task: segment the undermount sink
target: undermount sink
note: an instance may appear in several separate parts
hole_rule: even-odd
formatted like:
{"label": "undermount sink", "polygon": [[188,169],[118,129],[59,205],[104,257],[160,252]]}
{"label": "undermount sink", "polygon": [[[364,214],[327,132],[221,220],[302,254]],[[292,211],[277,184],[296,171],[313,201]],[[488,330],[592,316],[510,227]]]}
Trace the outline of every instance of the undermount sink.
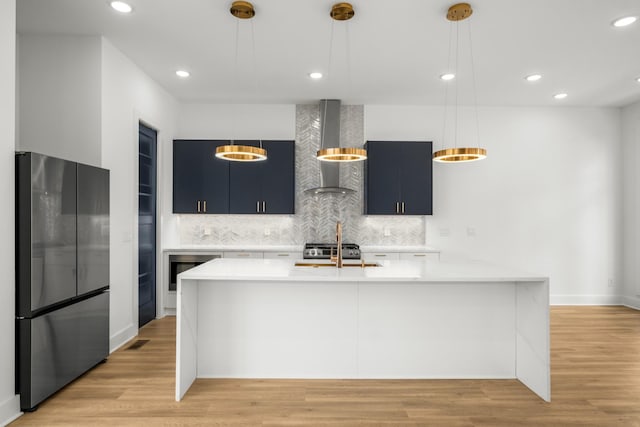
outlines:
{"label": "undermount sink", "polygon": [[[310,267],[314,268],[325,267],[331,267],[336,268],[336,264],[332,263],[304,262],[296,262],[294,265],[297,267]],[[369,267],[381,267],[381,264],[376,262],[343,262],[343,267],[358,267],[362,268]]]}

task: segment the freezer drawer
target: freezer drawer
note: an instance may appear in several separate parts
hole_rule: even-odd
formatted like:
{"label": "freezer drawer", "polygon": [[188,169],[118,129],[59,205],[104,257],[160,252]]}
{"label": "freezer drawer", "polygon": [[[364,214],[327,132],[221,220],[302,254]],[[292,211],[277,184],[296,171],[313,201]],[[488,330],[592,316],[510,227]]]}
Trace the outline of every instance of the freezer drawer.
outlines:
{"label": "freezer drawer", "polygon": [[21,410],[31,410],[46,398],[106,358],[109,351],[109,292],[104,292],[87,299],[34,318],[17,320],[17,391],[20,395]]}

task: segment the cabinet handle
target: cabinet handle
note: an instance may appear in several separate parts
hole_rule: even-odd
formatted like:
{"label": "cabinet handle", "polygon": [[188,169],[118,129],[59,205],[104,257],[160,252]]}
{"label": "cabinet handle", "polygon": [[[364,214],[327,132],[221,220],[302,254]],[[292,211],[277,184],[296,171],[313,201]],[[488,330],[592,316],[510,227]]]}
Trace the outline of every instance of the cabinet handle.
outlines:
{"label": "cabinet handle", "polygon": [[413,254],[414,257],[426,257],[426,254]]}
{"label": "cabinet handle", "polygon": [[399,208],[400,203],[398,202],[396,202],[396,213],[400,213],[400,206]]}
{"label": "cabinet handle", "polygon": [[203,201],[203,210],[205,214],[207,211],[207,201],[205,201],[207,200]]}
{"label": "cabinet handle", "polygon": [[405,204],[403,201],[401,204],[401,213],[404,214],[405,212]]}
{"label": "cabinet handle", "polygon": [[201,202],[199,199],[197,202],[197,212],[200,213],[201,211]]}
{"label": "cabinet handle", "polygon": [[259,213],[260,211],[260,203],[258,200],[256,203],[256,212]]}
{"label": "cabinet handle", "polygon": [[262,201],[262,213],[266,213],[266,201]]}
{"label": "cabinet handle", "polygon": [[384,254],[375,254],[375,257],[385,257],[388,255]]}
{"label": "cabinet handle", "polygon": [[280,253],[276,255],[279,257],[287,257],[290,255],[285,253],[284,253]]}
{"label": "cabinet handle", "polygon": [[248,257],[251,255],[248,253],[241,253],[237,254],[237,257]]}

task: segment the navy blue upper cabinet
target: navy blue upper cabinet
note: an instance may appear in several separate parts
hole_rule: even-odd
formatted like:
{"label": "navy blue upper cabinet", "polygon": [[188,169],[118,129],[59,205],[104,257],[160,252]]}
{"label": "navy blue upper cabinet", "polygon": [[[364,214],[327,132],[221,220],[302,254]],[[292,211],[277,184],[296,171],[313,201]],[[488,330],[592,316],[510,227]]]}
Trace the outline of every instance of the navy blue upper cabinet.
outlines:
{"label": "navy blue upper cabinet", "polygon": [[[267,160],[258,162],[230,162],[230,213],[243,214],[254,214],[258,213],[275,214],[294,214],[295,174],[295,148],[294,141],[262,141],[262,146],[267,152]],[[259,146],[260,141],[235,141],[236,144]]]}
{"label": "navy blue upper cabinet", "polygon": [[408,142],[390,141],[368,141],[365,145],[368,157],[365,167],[365,199],[364,208],[365,214],[392,215],[432,215],[432,143],[412,141]]}
{"label": "navy blue upper cabinet", "polygon": [[229,213],[229,162],[215,157],[215,149],[219,146],[229,144],[229,141],[217,140],[174,140],[173,147],[173,213],[198,213],[221,214]]}

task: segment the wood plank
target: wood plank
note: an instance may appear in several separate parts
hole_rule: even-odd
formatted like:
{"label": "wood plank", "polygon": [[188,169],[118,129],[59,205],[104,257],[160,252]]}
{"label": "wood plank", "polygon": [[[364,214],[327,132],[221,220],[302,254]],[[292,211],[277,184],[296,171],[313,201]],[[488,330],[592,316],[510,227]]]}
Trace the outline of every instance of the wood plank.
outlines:
{"label": "wood plank", "polygon": [[180,403],[174,400],[175,374],[175,316],[149,322],[132,342],[143,339],[150,341],[136,350],[126,350],[128,345],[113,353],[106,364],[100,365],[43,403],[36,412],[26,414],[14,422],[12,426],[53,426],[82,425],[105,426],[195,425],[222,426],[353,426],[422,426],[427,425],[466,426],[525,426],[532,425],[591,426],[640,426],[640,312],[623,307],[551,307],[552,403],[544,402],[516,380],[296,380],[198,379]]}

